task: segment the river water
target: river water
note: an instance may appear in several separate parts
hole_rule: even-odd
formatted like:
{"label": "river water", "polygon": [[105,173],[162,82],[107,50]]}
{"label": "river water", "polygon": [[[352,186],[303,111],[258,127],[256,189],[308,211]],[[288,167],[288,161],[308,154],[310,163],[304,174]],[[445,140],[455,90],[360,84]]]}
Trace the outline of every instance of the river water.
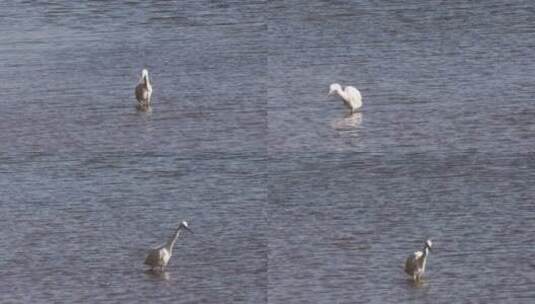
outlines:
{"label": "river water", "polygon": [[[164,303],[531,303],[535,297],[535,139],[535,66],[535,5],[528,1],[222,1],[89,1],[0,1],[0,129],[0,303],[101,302]],[[147,249],[164,241],[181,220],[188,220],[194,234],[182,234],[165,274],[148,273],[143,263]],[[429,237],[434,243],[423,284],[414,285],[403,272],[404,259]],[[362,92],[364,105],[361,111],[349,116],[339,99],[326,96],[331,82],[354,85]],[[142,68],[148,68],[153,84],[153,112],[136,112],[133,91]]]}

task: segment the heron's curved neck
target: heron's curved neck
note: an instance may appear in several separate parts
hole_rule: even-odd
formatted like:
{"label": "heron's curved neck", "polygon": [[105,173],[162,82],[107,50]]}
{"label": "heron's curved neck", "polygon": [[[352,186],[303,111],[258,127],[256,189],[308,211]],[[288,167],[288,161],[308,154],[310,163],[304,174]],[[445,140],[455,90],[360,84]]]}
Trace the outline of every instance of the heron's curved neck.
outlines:
{"label": "heron's curved neck", "polygon": [[428,245],[426,245],[423,250],[423,255],[424,259],[426,258],[429,252],[429,248],[426,246]]}
{"label": "heron's curved neck", "polygon": [[425,271],[426,266],[426,262],[429,251],[429,248],[426,246],[425,245],[423,252],[423,256],[421,260],[421,267],[422,271]]}
{"label": "heron's curved neck", "polygon": [[145,75],[142,80],[143,84],[148,87],[150,84],[150,82],[148,76],[149,75]]}
{"label": "heron's curved neck", "polygon": [[180,234],[181,230],[180,228],[176,230],[174,234],[168,241],[166,246],[169,252],[171,253],[175,244]]}
{"label": "heron's curved neck", "polygon": [[347,94],[342,90],[344,89],[338,88],[337,87],[336,91],[339,96],[346,100],[347,100]]}

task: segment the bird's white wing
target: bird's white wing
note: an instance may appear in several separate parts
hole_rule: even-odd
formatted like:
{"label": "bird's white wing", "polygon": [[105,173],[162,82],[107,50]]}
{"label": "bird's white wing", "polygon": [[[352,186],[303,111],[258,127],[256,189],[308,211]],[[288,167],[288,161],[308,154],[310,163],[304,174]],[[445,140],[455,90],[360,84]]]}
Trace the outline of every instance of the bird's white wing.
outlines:
{"label": "bird's white wing", "polygon": [[356,88],[351,86],[347,86],[344,93],[345,97],[344,99],[346,103],[347,106],[353,111],[360,108],[362,105],[361,97],[360,92]]}
{"label": "bird's white wing", "polygon": [[352,86],[347,86],[345,89],[347,95],[351,97],[351,98],[355,98],[359,100],[361,99],[361,95],[359,91],[359,90]]}

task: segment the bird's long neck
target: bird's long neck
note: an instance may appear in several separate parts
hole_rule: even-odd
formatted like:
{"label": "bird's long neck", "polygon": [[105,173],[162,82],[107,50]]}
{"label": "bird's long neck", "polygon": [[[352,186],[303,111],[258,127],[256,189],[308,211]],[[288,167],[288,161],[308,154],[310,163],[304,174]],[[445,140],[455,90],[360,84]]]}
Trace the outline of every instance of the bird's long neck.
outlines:
{"label": "bird's long neck", "polygon": [[426,257],[427,257],[427,256],[429,252],[429,247],[426,245],[425,244],[423,251],[423,256]]}
{"label": "bird's long neck", "polygon": [[341,88],[337,88],[336,90],[337,94],[345,100],[347,100],[347,95]]}
{"label": "bird's long neck", "polygon": [[180,228],[176,230],[174,234],[168,241],[166,247],[169,252],[172,253],[173,248],[180,234],[181,230]]}
{"label": "bird's long neck", "polygon": [[426,263],[427,257],[429,253],[429,249],[426,244],[423,250],[422,265],[422,269],[425,270]]}
{"label": "bird's long neck", "polygon": [[150,85],[150,82],[148,77],[147,75],[143,77],[143,84],[147,87],[151,86]]}

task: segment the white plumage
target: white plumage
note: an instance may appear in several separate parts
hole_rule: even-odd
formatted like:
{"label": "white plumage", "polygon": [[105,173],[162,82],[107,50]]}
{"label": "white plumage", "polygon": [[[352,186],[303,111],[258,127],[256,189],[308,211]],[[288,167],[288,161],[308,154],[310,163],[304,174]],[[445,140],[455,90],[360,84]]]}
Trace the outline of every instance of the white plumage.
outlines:
{"label": "white plumage", "polygon": [[431,250],[432,244],[432,240],[427,240],[424,247],[423,251],[418,251],[414,252],[414,254],[409,256],[406,261],[405,266],[405,272],[412,277],[414,281],[420,281],[425,271],[426,263],[428,255]]}
{"label": "white plumage", "polygon": [[362,105],[362,98],[359,90],[352,86],[346,86],[344,90],[342,90],[342,86],[338,83],[334,83],[330,85],[329,96],[335,93],[341,97],[348,108],[353,112],[359,109]]}

